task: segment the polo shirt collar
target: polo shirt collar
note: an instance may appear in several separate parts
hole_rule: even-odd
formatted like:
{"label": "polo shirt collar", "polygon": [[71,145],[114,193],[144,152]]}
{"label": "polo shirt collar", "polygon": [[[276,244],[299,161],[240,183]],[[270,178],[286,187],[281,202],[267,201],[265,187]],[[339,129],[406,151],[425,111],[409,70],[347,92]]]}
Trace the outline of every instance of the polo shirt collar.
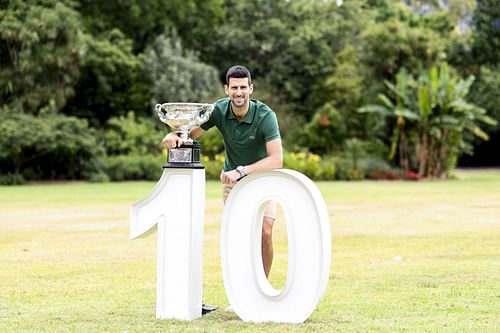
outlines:
{"label": "polo shirt collar", "polygon": [[[247,113],[241,123],[246,123],[251,124],[253,121],[255,115],[256,109],[256,105],[253,100],[249,100],[249,109]],[[228,114],[228,118],[231,119],[237,119],[232,110],[231,101],[228,105],[229,110]]]}

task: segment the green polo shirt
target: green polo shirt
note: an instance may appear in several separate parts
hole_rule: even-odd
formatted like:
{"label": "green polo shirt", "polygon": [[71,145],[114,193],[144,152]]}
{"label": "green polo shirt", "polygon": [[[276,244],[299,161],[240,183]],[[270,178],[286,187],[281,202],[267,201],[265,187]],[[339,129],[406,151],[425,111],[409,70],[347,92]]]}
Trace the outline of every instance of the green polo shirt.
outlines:
{"label": "green polo shirt", "polygon": [[249,103],[249,110],[241,122],[238,121],[232,110],[229,97],[216,101],[214,109],[208,121],[200,126],[202,129],[207,130],[214,126],[218,128],[223,137],[225,149],[225,154],[224,171],[234,170],[238,165],[248,165],[267,157],[266,142],[280,138],[279,128],[276,115],[267,105],[259,101],[251,99]]}

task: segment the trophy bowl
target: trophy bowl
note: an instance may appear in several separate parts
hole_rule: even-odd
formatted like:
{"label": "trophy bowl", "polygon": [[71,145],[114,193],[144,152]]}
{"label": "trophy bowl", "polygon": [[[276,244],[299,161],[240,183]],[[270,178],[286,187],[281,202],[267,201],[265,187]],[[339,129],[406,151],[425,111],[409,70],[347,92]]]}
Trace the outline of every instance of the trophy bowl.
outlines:
{"label": "trophy bowl", "polygon": [[192,128],[199,126],[208,120],[214,108],[214,104],[198,103],[165,103],[163,104],[157,104],[155,108],[161,121],[177,131],[185,144],[192,144],[193,140],[188,136]]}
{"label": "trophy bowl", "polygon": [[183,144],[179,147],[169,149],[168,154],[168,161],[164,168],[204,168],[200,162],[200,155],[201,145],[189,136],[192,128],[199,126],[208,120],[214,108],[214,104],[196,103],[165,103],[163,104],[156,104],[155,108],[157,112],[159,119],[177,132],[179,136],[183,141]]}

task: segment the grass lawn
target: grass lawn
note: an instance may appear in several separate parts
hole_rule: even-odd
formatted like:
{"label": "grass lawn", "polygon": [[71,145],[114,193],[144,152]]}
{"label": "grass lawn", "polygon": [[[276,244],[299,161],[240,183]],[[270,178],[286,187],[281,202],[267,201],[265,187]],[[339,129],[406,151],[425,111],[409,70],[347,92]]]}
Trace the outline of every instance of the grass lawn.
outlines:
{"label": "grass lawn", "polygon": [[[330,279],[325,295],[309,319],[301,325],[243,323],[235,314],[223,312],[227,302],[220,271],[219,232],[222,209],[219,182],[207,181],[204,253],[204,301],[221,309],[192,322],[155,320],[156,264],[156,236],[129,241],[129,210],[131,204],[147,195],[154,185],[151,181],[101,184],[71,183],[0,187],[0,332],[270,332],[500,332],[500,171],[456,171],[458,180],[410,182],[393,181],[361,182],[317,182],[327,204],[332,226],[333,249]],[[286,268],[286,224],[278,220],[275,235],[276,256],[270,282],[278,287],[284,283]]]}

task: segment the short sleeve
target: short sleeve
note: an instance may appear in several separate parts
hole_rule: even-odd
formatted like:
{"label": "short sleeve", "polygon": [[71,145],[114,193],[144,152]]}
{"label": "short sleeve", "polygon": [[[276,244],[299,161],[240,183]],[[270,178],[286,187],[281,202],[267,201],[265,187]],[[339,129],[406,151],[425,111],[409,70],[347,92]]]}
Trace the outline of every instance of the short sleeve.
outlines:
{"label": "short sleeve", "polygon": [[263,122],[262,123],[262,133],[264,138],[266,142],[268,142],[281,137],[280,134],[279,127],[276,115],[275,113],[271,111],[265,117]]}
{"label": "short sleeve", "polygon": [[218,103],[216,103],[214,108],[207,122],[204,123],[199,126],[205,131],[215,126],[217,126],[218,121],[220,118],[220,114],[221,112],[220,107]]}

